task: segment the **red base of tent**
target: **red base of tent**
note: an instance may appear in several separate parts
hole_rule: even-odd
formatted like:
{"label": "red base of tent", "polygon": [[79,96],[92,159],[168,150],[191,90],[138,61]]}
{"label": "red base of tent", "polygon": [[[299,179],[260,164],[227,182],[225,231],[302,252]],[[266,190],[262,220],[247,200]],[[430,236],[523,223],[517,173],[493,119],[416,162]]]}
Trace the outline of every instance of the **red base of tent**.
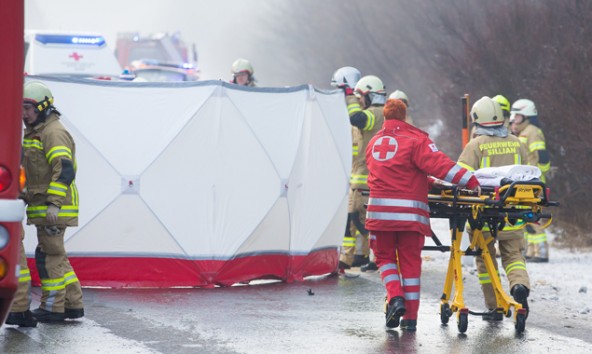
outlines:
{"label": "red base of tent", "polygon": [[[339,256],[337,248],[318,250],[305,256],[295,256],[276,254],[248,256],[229,260],[186,260],[170,258],[130,257],[69,257],[70,262],[83,286],[100,286],[117,288],[130,287],[164,287],[185,286],[200,287],[229,286],[233,284],[258,279],[277,279],[288,282],[301,281],[307,276],[337,272]],[[39,285],[39,279],[34,258],[28,258],[28,264],[31,272],[33,285]]]}

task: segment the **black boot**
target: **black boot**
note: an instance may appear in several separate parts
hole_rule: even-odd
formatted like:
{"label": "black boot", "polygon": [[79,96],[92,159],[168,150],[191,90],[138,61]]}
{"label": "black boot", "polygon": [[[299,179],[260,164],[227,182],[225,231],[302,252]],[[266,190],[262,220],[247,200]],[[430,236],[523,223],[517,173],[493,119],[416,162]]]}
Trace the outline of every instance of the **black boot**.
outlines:
{"label": "black boot", "polygon": [[528,317],[529,309],[527,299],[529,295],[529,289],[523,285],[521,284],[516,284],[511,290],[511,294],[514,298],[516,302],[520,303],[522,306],[526,311],[526,318]]}
{"label": "black boot", "polygon": [[374,271],[378,270],[378,268],[375,262],[368,262],[367,264],[360,267],[360,270],[363,272],[370,271]]}
{"label": "black boot", "polygon": [[368,264],[369,260],[369,258],[368,256],[360,255],[355,255],[354,258],[354,260],[351,266],[354,267],[359,267]]}
{"label": "black boot", "polygon": [[351,267],[351,266],[342,261],[339,261],[339,269],[341,270],[350,269]]}
{"label": "black boot", "polygon": [[389,303],[387,307],[386,318],[386,326],[390,328],[395,328],[399,326],[400,318],[404,315],[406,311],[404,303],[404,298],[400,296],[395,296],[397,297],[392,298]]}
{"label": "black boot", "polygon": [[84,317],[84,310],[83,308],[77,309],[72,309],[66,308],[65,311],[65,318],[70,319],[75,319],[79,318]]}
{"label": "black boot", "polygon": [[57,322],[64,321],[66,317],[64,313],[61,313],[48,311],[44,309],[39,308],[32,311],[33,316],[40,322]]}
{"label": "black boot", "polygon": [[503,318],[504,316],[502,312],[498,312],[497,309],[494,309],[490,310],[482,316],[482,319],[485,321],[493,321],[491,322],[499,321],[503,321]]}
{"label": "black boot", "polygon": [[10,312],[7,318],[5,323],[11,325],[17,325],[20,327],[36,327],[38,322],[33,316],[32,312],[29,310],[22,312]]}
{"label": "black boot", "polygon": [[417,324],[417,320],[406,320],[404,319],[400,321],[400,328],[403,330],[411,332],[415,332],[416,330]]}

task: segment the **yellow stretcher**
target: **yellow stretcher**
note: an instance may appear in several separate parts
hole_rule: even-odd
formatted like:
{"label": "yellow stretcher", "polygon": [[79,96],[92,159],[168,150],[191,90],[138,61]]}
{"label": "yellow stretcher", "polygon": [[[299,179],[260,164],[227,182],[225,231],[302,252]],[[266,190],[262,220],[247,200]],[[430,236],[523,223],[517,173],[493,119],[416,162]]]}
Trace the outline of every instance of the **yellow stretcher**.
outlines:
{"label": "yellow stretcher", "polygon": [[[465,305],[463,294],[463,282],[461,256],[482,256],[492,283],[497,302],[496,312],[502,312],[507,318],[512,316],[511,308],[514,308],[515,329],[517,333],[522,333],[525,328],[527,314],[525,309],[503,290],[487,246],[491,242],[495,242],[498,230],[502,230],[506,224],[517,225],[535,222],[544,218],[551,219],[551,215],[543,213],[543,207],[556,206],[560,204],[548,200],[548,191],[543,182],[537,180],[516,182],[509,180],[503,180],[500,187],[483,188],[480,195],[454,186],[434,192],[434,189],[428,196],[431,218],[449,218],[451,234],[451,246],[443,246],[435,235],[432,235],[437,246],[425,246],[424,250],[450,251],[450,258],[440,306],[440,317],[442,324],[447,324],[452,314],[456,312],[459,332],[465,333],[468,326],[468,314],[482,316],[488,313],[471,312]],[[466,222],[474,229],[471,245],[465,250],[461,250],[461,239]],[[486,224],[494,237],[484,238],[482,230]],[[454,285],[454,294],[451,292]]]}

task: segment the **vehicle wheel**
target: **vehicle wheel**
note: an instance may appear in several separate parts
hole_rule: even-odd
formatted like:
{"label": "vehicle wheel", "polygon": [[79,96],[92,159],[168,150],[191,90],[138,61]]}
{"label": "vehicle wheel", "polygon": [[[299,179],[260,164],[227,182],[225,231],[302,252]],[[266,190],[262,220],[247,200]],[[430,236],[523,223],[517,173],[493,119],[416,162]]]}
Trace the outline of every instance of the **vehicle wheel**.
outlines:
{"label": "vehicle wheel", "polygon": [[440,309],[440,315],[441,323],[443,324],[447,324],[449,321],[449,319],[452,314],[452,312],[448,303],[443,303],[445,304],[441,304]]}
{"label": "vehicle wheel", "polygon": [[516,317],[515,328],[517,333],[519,334],[523,332],[524,332],[525,328],[526,320],[526,315],[524,314],[518,313]]}
{"label": "vehicle wheel", "polygon": [[458,329],[460,333],[464,333],[467,331],[468,325],[468,313],[459,313],[458,320]]}

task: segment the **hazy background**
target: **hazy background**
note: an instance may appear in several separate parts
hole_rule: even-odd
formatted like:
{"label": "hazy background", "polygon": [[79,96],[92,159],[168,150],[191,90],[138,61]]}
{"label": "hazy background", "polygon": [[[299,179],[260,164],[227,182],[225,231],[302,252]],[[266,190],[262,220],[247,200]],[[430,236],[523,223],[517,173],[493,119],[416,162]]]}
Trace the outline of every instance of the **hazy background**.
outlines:
{"label": "hazy background", "polygon": [[592,97],[592,72],[590,65],[592,52],[592,0],[543,1],[537,0],[499,0],[492,2],[469,0],[381,0],[365,1],[343,0],[219,0],[215,1],[163,0],[90,1],[86,0],[25,0],[26,28],[89,31],[102,32],[113,50],[117,31],[138,31],[143,33],[180,31],[184,41],[196,43],[203,79],[230,79],[230,66],[237,57],[251,60],[259,86],[283,86],[307,83],[327,89],[334,70],[345,65],[359,68],[363,75],[374,74],[383,80],[389,93],[400,88],[410,97],[410,112],[417,126],[429,132],[442,150],[455,160],[461,152],[461,95],[469,93],[473,102],[485,95],[504,94],[511,102],[528,97],[537,105],[555,172],[548,182],[552,190],[552,199],[561,201],[562,207],[554,211],[554,224],[561,226],[560,239],[574,245],[592,245],[592,208],[590,186],[592,182],[592,111],[589,103]]}

